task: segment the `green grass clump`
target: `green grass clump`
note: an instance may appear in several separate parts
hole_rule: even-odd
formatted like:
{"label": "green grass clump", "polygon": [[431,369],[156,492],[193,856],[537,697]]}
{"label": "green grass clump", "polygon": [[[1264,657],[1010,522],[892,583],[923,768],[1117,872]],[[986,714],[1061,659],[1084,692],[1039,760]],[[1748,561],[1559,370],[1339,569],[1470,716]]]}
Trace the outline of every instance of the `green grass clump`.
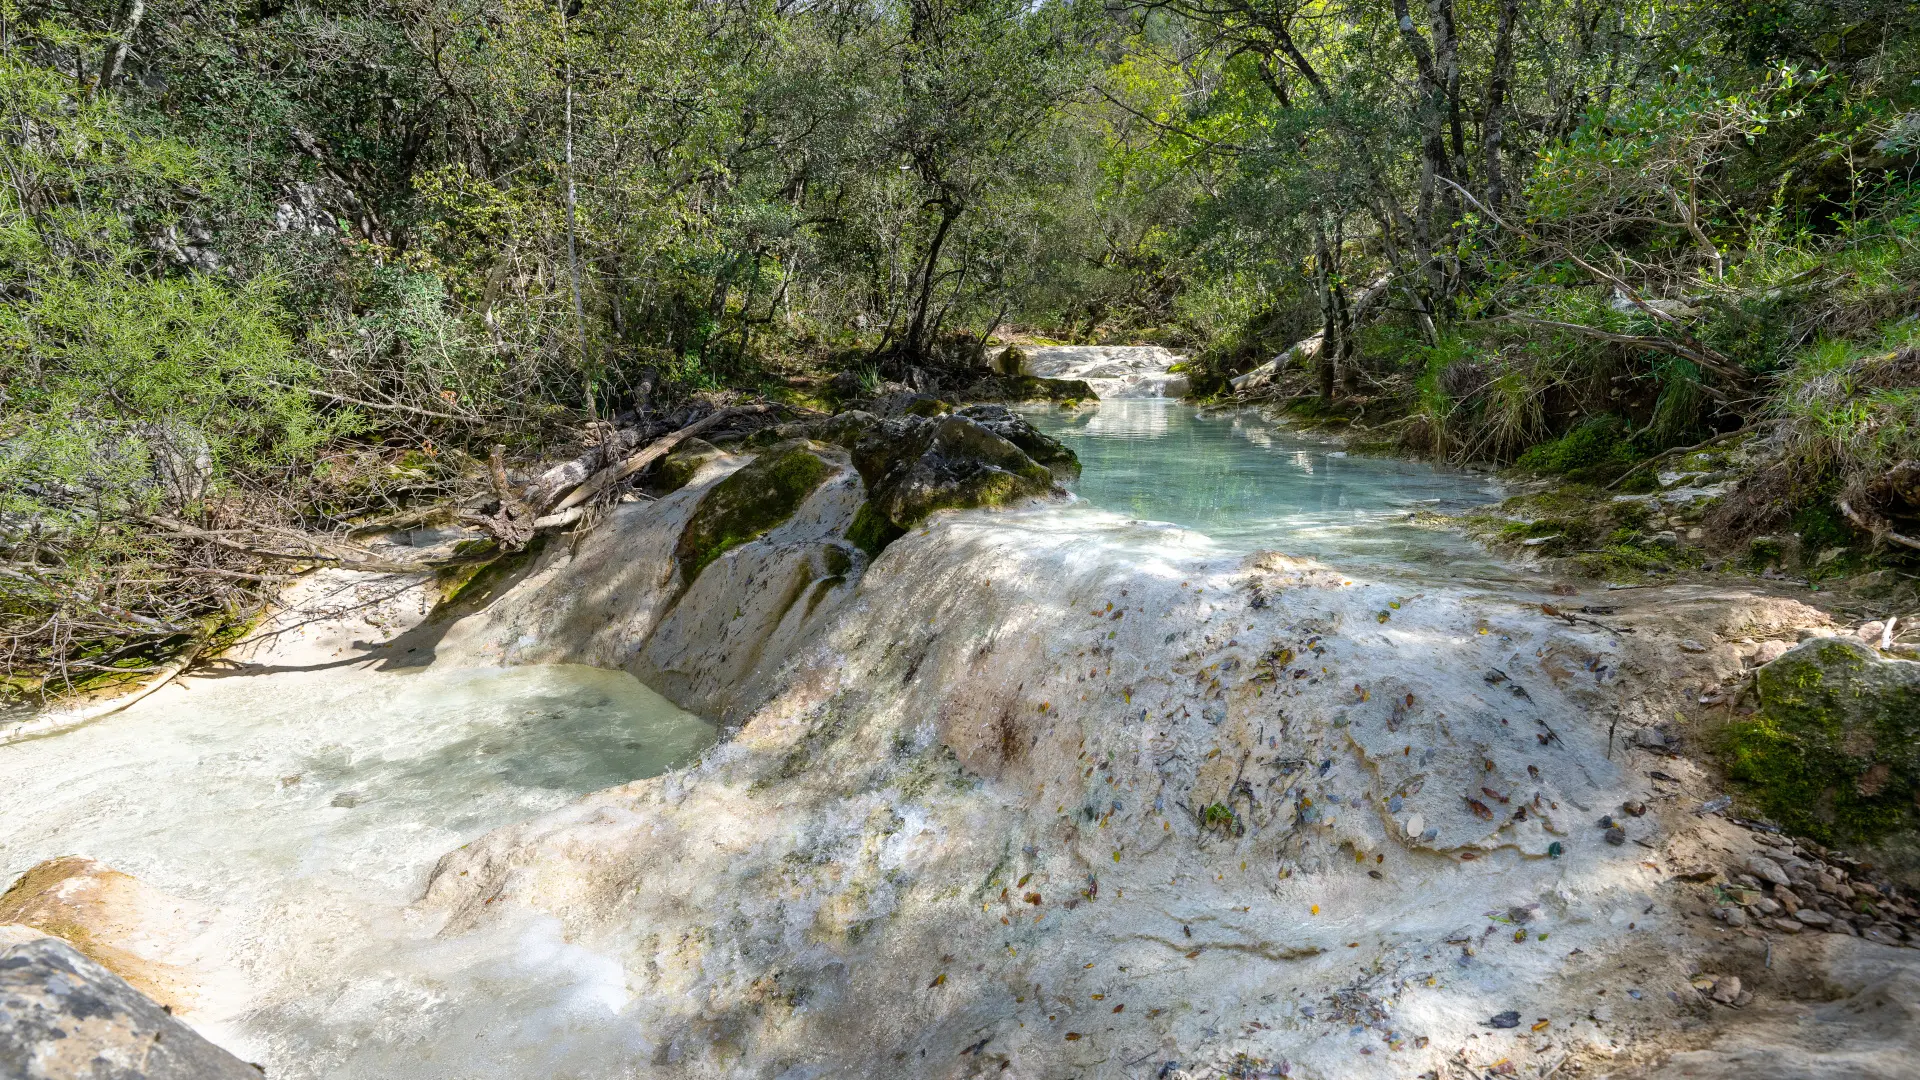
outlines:
{"label": "green grass clump", "polygon": [[1623,472],[1638,459],[1624,421],[1617,416],[1603,415],[1585,421],[1557,439],[1535,445],[1520,455],[1516,467],[1539,473],[1562,476],[1580,482],[1604,481]]}

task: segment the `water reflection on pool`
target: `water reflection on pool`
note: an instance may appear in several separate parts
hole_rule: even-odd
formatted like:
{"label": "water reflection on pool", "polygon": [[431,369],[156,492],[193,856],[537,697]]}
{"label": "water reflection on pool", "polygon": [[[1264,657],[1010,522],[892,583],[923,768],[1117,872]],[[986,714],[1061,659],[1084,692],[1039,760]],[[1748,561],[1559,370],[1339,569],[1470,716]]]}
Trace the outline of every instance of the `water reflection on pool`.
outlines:
{"label": "water reflection on pool", "polygon": [[1109,400],[1090,410],[1031,409],[1025,415],[1035,426],[1068,444],[1079,457],[1084,471],[1073,489],[1092,505],[1145,521],[1169,522],[1202,532],[1228,551],[1271,549],[1390,572],[1443,573],[1451,577],[1508,577],[1480,547],[1451,530],[1421,525],[1419,511],[1452,514],[1500,499],[1499,484],[1484,474],[1399,459],[1348,454],[1336,443],[1279,427],[1251,410],[1209,411],[1171,399]]}

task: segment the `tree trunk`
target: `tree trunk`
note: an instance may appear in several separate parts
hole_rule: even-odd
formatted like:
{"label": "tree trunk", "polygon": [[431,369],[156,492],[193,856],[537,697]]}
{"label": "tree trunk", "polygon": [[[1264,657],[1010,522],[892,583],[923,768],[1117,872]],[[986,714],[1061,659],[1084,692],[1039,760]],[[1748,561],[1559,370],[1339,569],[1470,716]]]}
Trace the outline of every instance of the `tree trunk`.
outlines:
{"label": "tree trunk", "polygon": [[[1419,184],[1419,195],[1412,231],[1412,239],[1427,279],[1421,305],[1430,311],[1448,295],[1449,277],[1438,256],[1435,217],[1438,178],[1452,179],[1453,173],[1449,159],[1445,130],[1448,101],[1445,85],[1425,37],[1413,23],[1406,0],[1393,0],[1402,39],[1415,60],[1421,90],[1418,117],[1422,130],[1422,173]],[[1446,205],[1452,206],[1451,197],[1443,199]]]}
{"label": "tree trunk", "polygon": [[926,355],[928,343],[926,339],[929,327],[928,318],[940,255],[952,225],[961,213],[958,203],[949,197],[938,204],[941,211],[941,220],[929,247],[920,276],[920,285],[908,331],[906,344],[909,355],[915,359]]}
{"label": "tree trunk", "polygon": [[564,59],[564,152],[567,235],[572,305],[574,313],[580,367],[586,377],[586,400],[588,419],[597,418],[595,380],[591,372],[586,371],[587,363],[586,325],[581,290],[581,274],[577,240],[577,199],[574,172],[573,87],[566,5],[564,0],[561,5],[562,48],[567,54]]}
{"label": "tree trunk", "polygon": [[1505,139],[1505,105],[1513,68],[1513,35],[1518,13],[1518,0],[1500,0],[1494,57],[1487,90],[1482,129],[1482,144],[1484,155],[1485,191],[1488,206],[1497,211],[1504,203],[1506,192],[1501,156]]}
{"label": "tree trunk", "polygon": [[106,51],[99,81],[99,89],[103,93],[111,89],[117,80],[144,15],[145,0],[130,0],[123,25]]}
{"label": "tree trunk", "polygon": [[1320,400],[1324,404],[1332,404],[1336,382],[1336,355],[1339,350],[1340,320],[1336,310],[1333,251],[1323,223],[1316,220],[1314,226],[1315,248],[1315,280],[1320,296],[1323,318],[1323,331],[1321,344],[1316,361],[1316,373]]}
{"label": "tree trunk", "polygon": [[1436,73],[1444,96],[1451,143],[1451,164],[1455,174],[1453,178],[1464,184],[1467,180],[1467,164],[1460,94],[1460,66],[1453,0],[1429,0],[1430,21],[1433,25]]}

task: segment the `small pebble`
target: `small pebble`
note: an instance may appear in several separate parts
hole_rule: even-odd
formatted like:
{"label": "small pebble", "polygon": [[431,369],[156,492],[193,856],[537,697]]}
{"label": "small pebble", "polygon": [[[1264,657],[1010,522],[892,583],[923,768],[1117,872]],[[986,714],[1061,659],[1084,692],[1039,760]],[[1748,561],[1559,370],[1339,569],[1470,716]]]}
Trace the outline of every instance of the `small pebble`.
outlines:
{"label": "small pebble", "polygon": [[1607,843],[1614,846],[1621,846],[1626,843],[1627,837],[1625,830],[1617,826],[1606,829],[1604,836]]}
{"label": "small pebble", "polygon": [[1728,975],[1721,977],[1714,982],[1710,995],[1714,1001],[1731,1006],[1742,993],[1742,981],[1736,976]]}

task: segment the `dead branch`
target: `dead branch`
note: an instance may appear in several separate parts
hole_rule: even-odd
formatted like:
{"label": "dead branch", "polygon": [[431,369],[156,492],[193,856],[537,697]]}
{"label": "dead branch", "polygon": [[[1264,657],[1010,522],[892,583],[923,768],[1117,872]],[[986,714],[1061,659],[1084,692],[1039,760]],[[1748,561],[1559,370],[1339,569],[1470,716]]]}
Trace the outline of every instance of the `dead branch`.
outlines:
{"label": "dead branch", "polygon": [[1691,446],[1671,448],[1639,463],[1605,486],[1604,490],[1613,490],[1626,480],[1641,471],[1657,463],[1675,456],[1682,456],[1717,444],[1754,430],[1757,424],[1747,424],[1733,431],[1720,434]]}
{"label": "dead branch", "polygon": [[410,574],[429,573],[445,568],[489,562],[498,557],[495,552],[433,560],[403,561],[383,559],[367,549],[341,544],[329,544],[335,551],[325,551],[319,538],[298,536],[287,530],[269,530],[284,537],[305,544],[308,550],[296,552],[278,551],[231,539],[226,531],[205,530],[168,518],[146,515],[135,515],[135,519],[179,537],[198,540],[226,549],[258,558],[330,566],[365,572]]}
{"label": "dead branch", "polygon": [[1905,536],[1884,525],[1877,526],[1852,508],[1847,499],[1841,497],[1835,501],[1843,514],[1852,524],[1877,537],[1883,537],[1903,546],[1920,551],[1920,540]]}
{"label": "dead branch", "polygon": [[[1590,275],[1611,286],[1633,306],[1658,324],[1668,327],[1679,335],[1688,352],[1675,352],[1676,345],[1664,339],[1621,335],[1620,338],[1632,337],[1635,344],[1658,349],[1691,361],[1742,388],[1751,382],[1751,375],[1729,358],[1697,339],[1679,318],[1652,305],[1623,279],[1589,262],[1568,248],[1567,257]],[[1438,180],[1452,187],[1502,228],[1545,246],[1545,242],[1528,230],[1510,224],[1496,212],[1488,208],[1463,187],[1444,176],[1438,176]],[[1595,336],[1607,333],[1573,324],[1552,324],[1577,332],[1584,330]],[[1716,395],[1716,399],[1724,403],[1726,399]],[[1540,322],[1544,320],[1522,320]]]}
{"label": "dead branch", "polygon": [[278,388],[298,391],[344,403],[377,410],[404,412],[433,418],[465,422],[476,422],[477,417],[446,413],[399,403],[372,402],[316,388],[281,383],[273,380],[264,380],[268,384]]}
{"label": "dead branch", "polygon": [[[1703,368],[1724,375],[1713,362],[1681,342],[1657,336],[1621,334],[1583,325],[1511,313],[1494,317],[1498,321],[1508,321],[1560,330],[1599,340],[1661,352],[1697,363]],[[1729,400],[1724,393],[1706,383],[1700,383],[1701,391],[1724,405]]]}
{"label": "dead branch", "polygon": [[766,413],[771,407],[765,404],[720,409],[702,419],[655,440],[646,447],[619,462],[592,475],[552,507],[551,514],[558,515],[593,498],[610,486],[640,471],[667,454],[682,441],[718,426],[723,421],[742,416]]}

